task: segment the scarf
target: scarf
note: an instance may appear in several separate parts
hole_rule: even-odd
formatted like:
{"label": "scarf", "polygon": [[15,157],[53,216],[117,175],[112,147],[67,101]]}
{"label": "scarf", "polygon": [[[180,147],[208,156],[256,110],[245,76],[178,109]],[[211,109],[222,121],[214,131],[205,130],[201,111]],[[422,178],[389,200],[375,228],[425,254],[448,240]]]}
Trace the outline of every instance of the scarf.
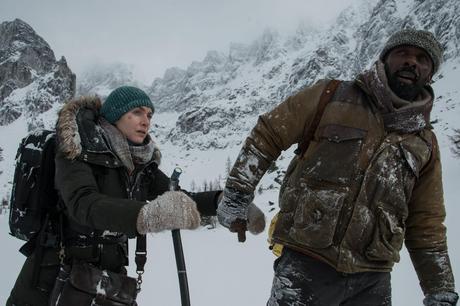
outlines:
{"label": "scarf", "polygon": [[157,149],[149,134],[142,145],[130,145],[125,137],[117,128],[102,117],[101,116],[99,123],[103,130],[111,148],[131,174],[134,170],[136,164],[145,164],[150,161],[157,155]]}
{"label": "scarf", "polygon": [[408,101],[400,98],[390,89],[383,63],[380,60],[375,63],[371,69],[362,73],[357,79],[358,84],[370,95],[379,112],[382,116],[386,132],[397,132],[410,133],[419,131],[430,126],[430,115],[433,105],[434,95],[431,87],[427,85],[423,89],[417,101]]}

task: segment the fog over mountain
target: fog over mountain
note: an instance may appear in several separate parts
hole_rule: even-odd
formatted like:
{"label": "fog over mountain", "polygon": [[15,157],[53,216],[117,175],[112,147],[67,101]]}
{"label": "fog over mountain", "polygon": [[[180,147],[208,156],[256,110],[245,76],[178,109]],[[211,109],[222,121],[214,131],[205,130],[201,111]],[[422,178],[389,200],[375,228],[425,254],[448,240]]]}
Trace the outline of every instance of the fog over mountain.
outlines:
{"label": "fog over mountain", "polygon": [[[181,187],[190,189],[226,175],[226,163],[235,159],[241,145],[260,114],[270,109],[292,94],[322,78],[350,79],[374,62],[388,37],[401,28],[414,27],[432,31],[444,46],[444,63],[433,82],[436,98],[431,119],[439,139],[443,164],[449,250],[457,282],[460,278],[460,244],[454,237],[460,229],[456,216],[460,215],[458,182],[460,177],[460,163],[453,151],[460,152],[458,145],[460,126],[460,92],[458,84],[460,77],[460,0],[359,0],[343,11],[331,26],[319,29],[301,25],[289,35],[273,29],[267,29],[252,43],[233,42],[225,52],[211,50],[184,68],[170,66],[160,78],[154,78],[147,87],[137,80],[132,66],[124,63],[96,63],[75,77],[64,58],[57,60],[50,45],[23,20],[3,21],[0,27],[0,200],[9,198],[18,142],[28,132],[38,127],[53,128],[59,109],[65,101],[77,94],[106,96],[110,91],[122,84],[141,86],[150,96],[156,108],[151,131],[163,154],[161,169],[168,175],[176,165],[182,167]],[[204,229],[183,233],[192,303],[199,306],[216,305],[222,306],[238,304],[244,306],[265,305],[271,285],[273,256],[267,248],[266,232],[259,236],[249,236],[246,244],[238,244],[235,237],[219,226],[211,230]],[[179,294],[169,232],[149,236],[149,259],[143,285],[145,289],[138,297],[141,305],[180,305]],[[5,246],[0,270],[5,272],[0,279],[0,303],[6,299],[24,259],[17,251],[21,242],[7,236],[7,215],[0,215],[0,240]],[[396,266],[393,277],[394,306],[421,305],[422,295],[407,253],[403,252],[402,261]],[[276,213],[279,181],[292,155],[291,150],[283,153],[274,171],[263,178],[254,202],[267,213],[267,221]],[[129,271],[134,276],[133,263]]]}

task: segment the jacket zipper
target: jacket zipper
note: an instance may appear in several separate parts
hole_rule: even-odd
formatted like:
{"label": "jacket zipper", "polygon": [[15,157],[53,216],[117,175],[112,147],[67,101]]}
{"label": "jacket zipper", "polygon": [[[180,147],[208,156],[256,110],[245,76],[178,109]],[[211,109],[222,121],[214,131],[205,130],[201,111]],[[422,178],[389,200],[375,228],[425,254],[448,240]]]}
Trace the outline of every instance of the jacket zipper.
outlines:
{"label": "jacket zipper", "polygon": [[[126,169],[125,169],[124,173],[126,177],[127,183],[128,187],[127,185],[128,198],[135,201],[135,197],[133,195],[136,188],[138,186],[139,180],[144,169],[145,169],[153,162],[146,163],[143,167],[138,170],[135,169],[133,172],[133,175],[130,175]],[[132,178],[134,175],[134,181]]]}

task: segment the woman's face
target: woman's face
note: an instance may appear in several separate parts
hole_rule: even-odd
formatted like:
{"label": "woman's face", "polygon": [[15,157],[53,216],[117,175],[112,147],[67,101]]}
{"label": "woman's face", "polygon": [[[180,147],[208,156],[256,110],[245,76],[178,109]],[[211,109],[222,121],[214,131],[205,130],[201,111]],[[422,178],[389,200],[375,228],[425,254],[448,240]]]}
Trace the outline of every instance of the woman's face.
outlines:
{"label": "woman's face", "polygon": [[127,139],[136,144],[141,144],[144,140],[148,133],[150,125],[150,121],[152,117],[153,113],[151,109],[147,107],[141,106],[143,107],[137,107],[126,113],[115,123],[115,125]]}

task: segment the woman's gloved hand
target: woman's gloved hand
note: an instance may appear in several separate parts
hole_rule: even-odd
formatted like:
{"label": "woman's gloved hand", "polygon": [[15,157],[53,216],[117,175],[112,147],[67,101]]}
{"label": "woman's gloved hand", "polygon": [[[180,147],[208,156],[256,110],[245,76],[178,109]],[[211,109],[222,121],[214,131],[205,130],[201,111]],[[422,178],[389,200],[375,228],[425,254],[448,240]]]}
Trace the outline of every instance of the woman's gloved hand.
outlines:
{"label": "woman's gloved hand", "polygon": [[168,191],[158,197],[152,201],[148,201],[147,204],[142,207],[137,218],[137,231],[141,234],[145,234],[151,232],[159,232],[164,230],[183,229],[196,229],[200,224],[201,219],[195,202],[187,195],[180,191]]}

